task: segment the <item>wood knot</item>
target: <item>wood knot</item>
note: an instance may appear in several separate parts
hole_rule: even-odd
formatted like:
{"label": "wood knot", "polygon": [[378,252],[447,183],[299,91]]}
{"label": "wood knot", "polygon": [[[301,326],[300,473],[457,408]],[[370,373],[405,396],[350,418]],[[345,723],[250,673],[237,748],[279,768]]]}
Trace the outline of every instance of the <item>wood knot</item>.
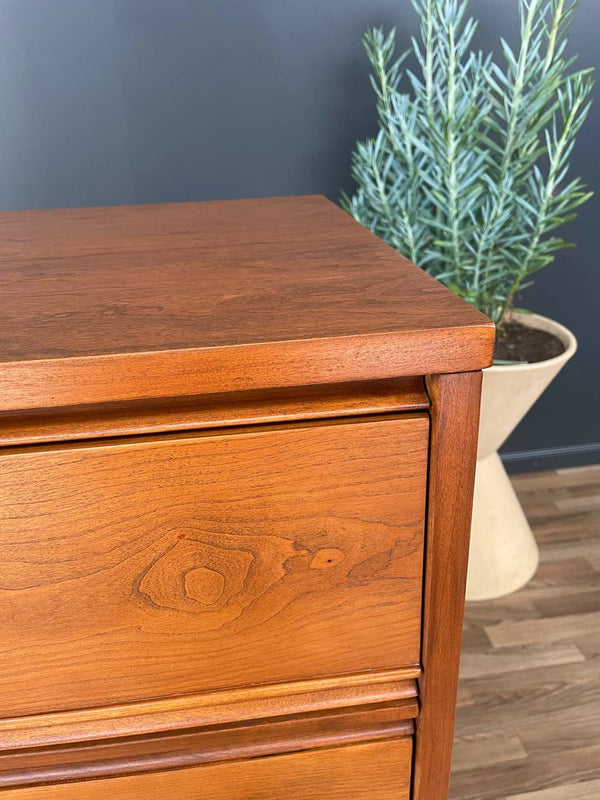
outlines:
{"label": "wood knot", "polygon": [[187,572],[184,579],[186,596],[203,604],[208,606],[217,603],[222,596],[225,588],[225,578],[221,573],[205,567],[198,567]]}
{"label": "wood knot", "polygon": [[333,548],[326,548],[321,550],[317,551],[309,565],[311,569],[326,569],[331,568],[339,564],[345,558],[344,554],[341,550]]}

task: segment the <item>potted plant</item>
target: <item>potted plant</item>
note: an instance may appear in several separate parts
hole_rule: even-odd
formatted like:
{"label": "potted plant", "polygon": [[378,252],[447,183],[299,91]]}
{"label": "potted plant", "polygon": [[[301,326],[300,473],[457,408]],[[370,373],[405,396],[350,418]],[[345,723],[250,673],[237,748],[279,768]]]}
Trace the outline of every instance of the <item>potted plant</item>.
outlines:
{"label": "potted plant", "polygon": [[[556,229],[575,216],[575,209],[590,197],[580,179],[569,176],[569,159],[578,133],[588,114],[592,84],[591,70],[575,71],[566,51],[568,30],[577,5],[569,0],[518,0],[520,15],[520,45],[514,50],[501,39],[502,59],[470,49],[476,23],[467,16],[468,0],[413,0],[420,22],[420,41],[413,40],[411,50],[396,58],[395,31],[370,30],[363,39],[372,66],[379,127],[376,138],[357,143],[351,167],[357,188],[352,196],[342,196],[342,204],[356,219],[491,318],[498,325],[494,366],[485,371],[467,596],[470,600],[497,597],[522,587],[534,574],[539,559],[536,543],[496,451],[577,347],[573,334],[555,321],[514,308],[516,299],[537,271],[552,262],[556,251],[569,245],[555,234]],[[403,69],[410,52],[417,68]]]}

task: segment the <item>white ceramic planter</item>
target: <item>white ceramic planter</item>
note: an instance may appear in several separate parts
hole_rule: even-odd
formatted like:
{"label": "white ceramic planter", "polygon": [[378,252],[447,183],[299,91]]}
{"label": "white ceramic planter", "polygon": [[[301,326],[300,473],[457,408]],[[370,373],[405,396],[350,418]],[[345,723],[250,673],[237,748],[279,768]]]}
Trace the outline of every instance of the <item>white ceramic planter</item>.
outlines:
{"label": "white ceramic planter", "polygon": [[467,601],[497,598],[515,591],[525,585],[535,573],[539,559],[537,544],[497,452],[500,447],[559,371],[574,354],[577,348],[576,339],[567,328],[549,319],[535,314],[515,314],[515,319],[528,326],[550,332],[564,343],[565,351],[557,357],[536,363],[507,366],[494,366],[484,371],[478,458],[476,473],[469,567],[467,583]]}

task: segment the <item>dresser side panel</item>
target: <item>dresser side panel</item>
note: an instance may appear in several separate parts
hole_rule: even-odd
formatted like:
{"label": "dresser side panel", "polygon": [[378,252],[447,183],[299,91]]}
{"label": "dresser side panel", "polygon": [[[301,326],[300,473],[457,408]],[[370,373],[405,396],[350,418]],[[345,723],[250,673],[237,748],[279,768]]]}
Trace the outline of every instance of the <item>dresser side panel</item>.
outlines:
{"label": "dresser side panel", "polygon": [[427,381],[431,402],[431,433],[425,554],[425,573],[423,607],[422,663],[423,673],[419,681],[421,709],[418,719],[415,743],[414,800],[446,800],[449,787],[466,581],[481,388],[481,372],[432,376]]}

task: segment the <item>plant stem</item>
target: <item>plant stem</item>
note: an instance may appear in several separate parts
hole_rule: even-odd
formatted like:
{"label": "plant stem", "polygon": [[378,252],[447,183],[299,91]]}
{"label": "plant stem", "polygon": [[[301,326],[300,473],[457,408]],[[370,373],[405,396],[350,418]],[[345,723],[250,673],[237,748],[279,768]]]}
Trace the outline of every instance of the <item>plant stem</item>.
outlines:
{"label": "plant stem", "polygon": [[564,17],[564,10],[565,0],[558,0],[558,4],[554,15],[551,29],[548,40],[548,46],[543,70],[545,73],[549,69],[553,62],[558,38],[558,33]]}
{"label": "plant stem", "polygon": [[517,67],[512,88],[512,95],[510,103],[510,111],[500,167],[496,180],[499,187],[499,195],[489,224],[485,228],[478,247],[477,260],[479,264],[485,262],[485,268],[489,270],[491,255],[490,233],[503,211],[507,198],[507,185],[511,185],[508,181],[510,167],[517,149],[516,134],[523,98],[523,93],[535,16],[538,11],[540,0],[532,0],[528,6],[522,33],[522,38]]}
{"label": "plant stem", "polygon": [[459,268],[461,263],[460,242],[460,236],[458,228],[458,205],[457,182],[457,170],[456,166],[457,149],[455,125],[456,90],[456,67],[454,26],[452,22],[448,26],[448,65],[445,131],[446,135],[447,163],[448,168],[447,187],[449,206],[448,214],[451,230],[451,243],[455,265]]}
{"label": "plant stem", "polygon": [[532,238],[521,268],[517,274],[509,298],[511,302],[520,284],[531,270],[531,266],[541,239],[546,231],[548,213],[550,204],[556,190],[557,178],[561,168],[564,153],[571,139],[571,130],[577,119],[585,103],[585,96],[577,96],[570,108],[564,122],[561,134],[555,144],[552,154],[542,202],[537,216]]}

